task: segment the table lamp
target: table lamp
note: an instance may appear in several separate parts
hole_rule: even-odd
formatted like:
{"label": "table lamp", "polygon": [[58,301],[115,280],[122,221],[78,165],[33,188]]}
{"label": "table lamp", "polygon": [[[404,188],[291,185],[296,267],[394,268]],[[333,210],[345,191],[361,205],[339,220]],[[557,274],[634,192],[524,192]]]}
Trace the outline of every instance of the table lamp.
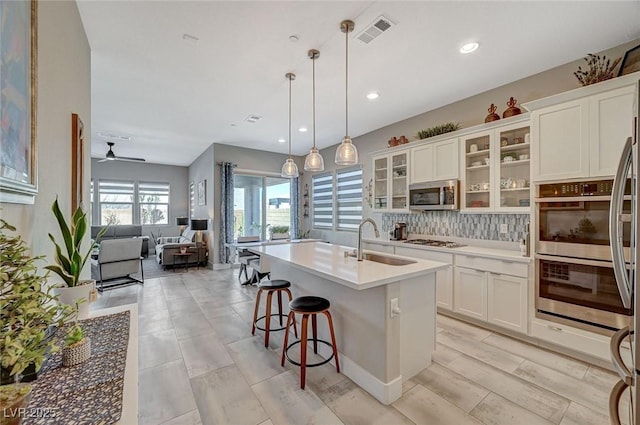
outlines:
{"label": "table lamp", "polygon": [[189,225],[189,221],[188,217],[177,217],[176,220],[176,225],[179,226],[180,226],[180,234],[182,234],[187,226]]}
{"label": "table lamp", "polygon": [[193,230],[197,231],[196,238],[196,242],[201,244],[202,240],[202,231],[208,229],[208,220],[206,219],[192,219],[191,222],[191,230]]}

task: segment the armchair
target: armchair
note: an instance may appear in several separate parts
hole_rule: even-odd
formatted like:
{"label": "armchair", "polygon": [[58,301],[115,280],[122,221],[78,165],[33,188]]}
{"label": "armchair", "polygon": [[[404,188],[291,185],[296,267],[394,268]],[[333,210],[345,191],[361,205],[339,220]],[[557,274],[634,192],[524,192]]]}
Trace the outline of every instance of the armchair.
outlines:
{"label": "armchair", "polygon": [[[99,291],[103,291],[104,289],[128,284],[136,282],[144,284],[144,273],[142,267],[142,258],[141,256],[142,238],[123,238],[121,239],[109,239],[100,241],[99,251],[96,259],[92,259],[91,263],[93,276],[97,277],[98,283],[97,287]],[[140,272],[143,274],[141,280],[135,278],[130,275]],[[117,279],[119,281],[105,285],[105,281],[113,281]]]}

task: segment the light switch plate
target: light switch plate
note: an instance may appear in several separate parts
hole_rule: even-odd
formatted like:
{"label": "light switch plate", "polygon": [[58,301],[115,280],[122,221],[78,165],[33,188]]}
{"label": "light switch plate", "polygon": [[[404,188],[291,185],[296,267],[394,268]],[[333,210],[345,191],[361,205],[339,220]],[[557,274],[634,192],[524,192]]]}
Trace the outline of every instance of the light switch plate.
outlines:
{"label": "light switch plate", "polygon": [[508,224],[504,223],[500,224],[500,233],[503,234],[507,234],[508,232]]}

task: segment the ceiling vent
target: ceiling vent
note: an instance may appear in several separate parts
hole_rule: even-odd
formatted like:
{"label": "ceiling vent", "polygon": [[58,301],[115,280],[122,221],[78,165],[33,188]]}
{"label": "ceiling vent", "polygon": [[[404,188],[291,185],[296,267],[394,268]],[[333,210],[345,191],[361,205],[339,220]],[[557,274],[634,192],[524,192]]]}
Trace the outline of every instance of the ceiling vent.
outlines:
{"label": "ceiling vent", "polygon": [[366,44],[368,44],[380,35],[395,25],[392,21],[382,15],[377,18],[369,25],[356,35],[356,38]]}
{"label": "ceiling vent", "polygon": [[255,123],[259,121],[262,117],[257,115],[250,115],[244,120],[250,123]]}

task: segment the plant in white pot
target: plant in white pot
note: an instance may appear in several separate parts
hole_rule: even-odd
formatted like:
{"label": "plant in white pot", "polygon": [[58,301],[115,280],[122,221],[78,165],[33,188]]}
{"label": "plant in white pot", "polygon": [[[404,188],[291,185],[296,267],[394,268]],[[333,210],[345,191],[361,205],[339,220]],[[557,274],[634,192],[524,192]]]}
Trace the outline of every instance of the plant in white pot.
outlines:
{"label": "plant in white pot", "polygon": [[[79,304],[77,319],[87,319],[89,312],[89,302],[82,302],[82,300],[89,301],[95,296],[95,280],[91,279],[85,280],[81,279],[80,275],[96,243],[92,243],[83,253],[81,245],[88,228],[86,214],[80,205],[73,214],[70,227],[67,223],[56,198],[52,206],[52,211],[58,223],[63,240],[62,246],[58,244],[54,236],[49,232],[49,237],[55,245],[55,264],[44,267],[62,278],[63,283],[55,289],[59,295],[60,302],[72,306]],[[96,242],[106,232],[107,227],[103,227],[96,237]]]}
{"label": "plant in white pot", "polygon": [[281,226],[273,225],[269,227],[270,236],[271,234],[271,240],[283,239],[287,239],[290,237],[289,232],[289,226]]}
{"label": "plant in white pot", "polygon": [[47,275],[39,275],[35,262],[43,257],[31,257],[28,253],[28,248],[19,236],[10,236],[6,231],[16,231],[13,227],[0,218],[0,405],[5,407],[1,413],[0,424],[19,424],[22,417],[17,409],[27,405],[31,396],[31,385],[19,383],[26,368],[32,368],[36,373],[40,370],[48,354],[56,351],[57,347],[49,336],[51,330],[62,325],[64,321],[71,313],[70,309],[59,304],[46,283]]}

